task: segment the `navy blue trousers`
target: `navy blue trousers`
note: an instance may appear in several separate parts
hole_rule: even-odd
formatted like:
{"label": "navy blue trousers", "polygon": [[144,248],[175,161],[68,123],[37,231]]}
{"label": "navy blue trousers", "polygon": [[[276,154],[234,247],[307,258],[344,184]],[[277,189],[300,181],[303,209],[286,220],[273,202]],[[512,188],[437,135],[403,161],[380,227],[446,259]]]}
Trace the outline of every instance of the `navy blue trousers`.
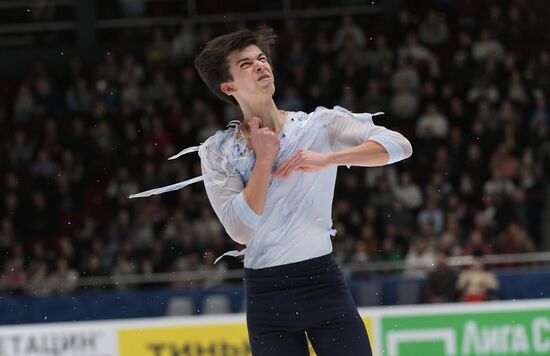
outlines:
{"label": "navy blue trousers", "polygon": [[261,269],[245,269],[245,289],[247,304],[247,325],[252,356],[296,356],[309,355],[307,340],[308,338],[318,356],[332,356],[343,355],[368,356],[372,354],[366,329],[339,268],[331,253],[327,255],[305,261]]}

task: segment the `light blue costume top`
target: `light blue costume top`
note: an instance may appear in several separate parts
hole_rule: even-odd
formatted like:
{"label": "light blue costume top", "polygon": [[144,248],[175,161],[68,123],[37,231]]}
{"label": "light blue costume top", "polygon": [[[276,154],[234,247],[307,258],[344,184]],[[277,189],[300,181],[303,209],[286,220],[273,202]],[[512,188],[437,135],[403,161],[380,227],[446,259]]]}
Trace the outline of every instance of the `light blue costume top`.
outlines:
{"label": "light blue costume top", "polygon": [[[313,173],[295,172],[286,179],[271,178],[262,215],[257,215],[244,200],[242,192],[250,177],[255,160],[255,152],[246,147],[246,141],[238,136],[238,123],[232,122],[229,128],[216,133],[199,146],[188,148],[169,159],[173,159],[190,152],[198,151],[201,159],[202,176],[169,186],[155,189],[129,196],[133,198],[147,196],[181,188],[192,183],[203,180],[209,200],[216,214],[230,237],[237,242],[247,246],[241,251],[231,251],[218,258],[228,255],[234,256],[245,255],[244,264],[245,268],[257,269],[297,262],[325,255],[332,251],[331,237],[336,234],[332,227],[331,212],[337,167],[332,167]],[[279,154],[274,165],[275,169],[295,151],[301,149],[324,153],[334,152],[354,147],[367,140],[376,141],[388,151],[390,164],[409,157],[412,153],[412,148],[408,140],[399,133],[374,124],[371,117],[379,114],[356,114],[337,106],[332,109],[318,107],[313,113],[289,112],[279,137],[281,141]]]}

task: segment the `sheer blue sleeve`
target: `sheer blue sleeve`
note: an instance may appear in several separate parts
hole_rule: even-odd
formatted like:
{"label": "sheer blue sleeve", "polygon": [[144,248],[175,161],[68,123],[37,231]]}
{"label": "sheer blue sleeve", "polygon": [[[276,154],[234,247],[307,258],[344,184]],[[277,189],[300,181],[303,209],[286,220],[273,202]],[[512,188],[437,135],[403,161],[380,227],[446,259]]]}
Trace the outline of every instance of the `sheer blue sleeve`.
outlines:
{"label": "sheer blue sleeve", "polygon": [[412,155],[412,147],[408,139],[398,132],[373,124],[372,117],[382,113],[371,114],[367,113],[352,113],[344,108],[340,107],[336,107],[332,110],[327,110],[322,114],[327,124],[328,135],[331,148],[335,152],[354,147],[368,140],[375,141],[384,147],[388,153],[389,157],[387,165],[407,158]]}
{"label": "sheer blue sleeve", "polygon": [[242,244],[246,244],[252,233],[260,221],[261,216],[255,213],[248,205],[243,196],[244,183],[242,178],[230,160],[231,154],[235,140],[230,134],[222,131],[208,139],[201,147],[199,153],[206,192],[213,209],[226,231],[233,240]]}

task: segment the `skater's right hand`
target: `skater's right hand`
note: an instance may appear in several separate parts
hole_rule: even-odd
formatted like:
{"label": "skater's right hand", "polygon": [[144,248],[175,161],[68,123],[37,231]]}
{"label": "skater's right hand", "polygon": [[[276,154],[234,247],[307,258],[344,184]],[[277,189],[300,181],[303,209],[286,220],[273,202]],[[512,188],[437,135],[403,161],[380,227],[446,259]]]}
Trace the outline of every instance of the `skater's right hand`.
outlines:
{"label": "skater's right hand", "polygon": [[261,119],[257,117],[252,117],[248,123],[250,130],[250,141],[256,155],[256,162],[261,162],[272,165],[278,156],[280,145],[280,141],[276,133],[267,127],[260,127],[261,123]]}

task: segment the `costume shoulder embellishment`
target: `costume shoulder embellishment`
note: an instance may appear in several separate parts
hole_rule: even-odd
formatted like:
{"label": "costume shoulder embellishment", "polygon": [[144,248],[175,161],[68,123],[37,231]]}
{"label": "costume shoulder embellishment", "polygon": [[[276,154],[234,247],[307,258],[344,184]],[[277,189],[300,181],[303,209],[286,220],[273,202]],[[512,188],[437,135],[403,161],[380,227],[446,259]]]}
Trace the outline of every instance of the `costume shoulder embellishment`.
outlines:
{"label": "costume shoulder embellishment", "polygon": [[385,114],[383,113],[385,112],[377,112],[372,114],[370,113],[353,113],[347,109],[343,107],[339,106],[334,106],[333,110],[350,115],[359,120],[365,122],[373,124],[372,117]]}

